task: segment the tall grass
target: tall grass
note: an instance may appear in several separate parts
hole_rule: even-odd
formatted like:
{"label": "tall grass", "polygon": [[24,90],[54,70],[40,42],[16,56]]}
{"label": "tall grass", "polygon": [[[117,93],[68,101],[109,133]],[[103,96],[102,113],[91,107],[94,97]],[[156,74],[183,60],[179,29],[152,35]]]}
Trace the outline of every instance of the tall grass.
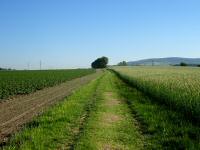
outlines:
{"label": "tall grass", "polygon": [[171,109],[184,113],[187,119],[191,119],[195,123],[199,125],[200,123],[200,70],[197,68],[165,67],[115,67],[114,69],[120,77],[136,87],[143,92],[151,96],[157,101],[166,105]]}

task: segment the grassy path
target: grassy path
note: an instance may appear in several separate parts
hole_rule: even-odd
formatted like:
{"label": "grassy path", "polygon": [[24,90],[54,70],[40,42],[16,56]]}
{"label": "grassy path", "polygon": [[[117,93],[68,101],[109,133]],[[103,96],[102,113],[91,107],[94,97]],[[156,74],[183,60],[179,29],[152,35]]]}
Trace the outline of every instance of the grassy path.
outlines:
{"label": "grassy path", "polygon": [[133,119],[130,111],[127,104],[123,100],[117,93],[117,89],[115,82],[119,82],[115,75],[109,72],[108,72],[102,81],[99,86],[98,100],[98,104],[96,109],[91,115],[83,133],[76,145],[74,149],[81,150],[96,149],[103,150],[128,149],[132,150],[143,149],[143,138],[139,132],[137,122]]}

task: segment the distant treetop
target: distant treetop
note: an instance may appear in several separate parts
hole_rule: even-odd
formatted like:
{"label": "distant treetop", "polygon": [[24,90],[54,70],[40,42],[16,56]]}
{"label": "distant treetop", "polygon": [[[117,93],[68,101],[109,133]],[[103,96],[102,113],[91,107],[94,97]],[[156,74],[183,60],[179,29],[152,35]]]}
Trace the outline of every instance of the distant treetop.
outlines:
{"label": "distant treetop", "polygon": [[108,58],[104,56],[103,57],[96,59],[93,63],[92,61],[91,67],[95,69],[102,68],[106,68],[108,63]]}
{"label": "distant treetop", "polygon": [[119,66],[127,66],[127,62],[125,61],[123,61],[117,64]]}
{"label": "distant treetop", "polygon": [[13,70],[15,69],[7,68],[1,68],[0,66],[0,71],[5,71],[9,70],[7,71]]}

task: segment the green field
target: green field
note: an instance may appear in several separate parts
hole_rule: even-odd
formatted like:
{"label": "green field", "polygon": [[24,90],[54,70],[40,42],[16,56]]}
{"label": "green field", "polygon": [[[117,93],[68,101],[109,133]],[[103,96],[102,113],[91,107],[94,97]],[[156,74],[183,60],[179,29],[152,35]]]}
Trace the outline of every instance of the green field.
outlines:
{"label": "green field", "polygon": [[94,70],[90,69],[74,69],[69,70],[54,70],[34,71],[0,71],[0,99],[4,99],[9,97],[9,96],[21,94],[26,94],[34,92],[34,91],[44,89],[42,88],[53,86],[69,80],[93,73],[95,72]]}
{"label": "green field", "polygon": [[81,88],[75,91],[72,95],[50,108],[40,116],[33,119],[30,123],[26,124],[22,130],[11,137],[10,139],[2,148],[6,150],[8,149],[25,150],[29,149],[33,150],[60,149],[91,150],[114,150],[118,149],[127,150],[157,149],[182,150],[196,150],[200,149],[199,105],[200,101],[199,92],[198,88],[200,84],[200,70],[196,68],[166,67],[115,67],[111,69],[103,71],[97,78]]}

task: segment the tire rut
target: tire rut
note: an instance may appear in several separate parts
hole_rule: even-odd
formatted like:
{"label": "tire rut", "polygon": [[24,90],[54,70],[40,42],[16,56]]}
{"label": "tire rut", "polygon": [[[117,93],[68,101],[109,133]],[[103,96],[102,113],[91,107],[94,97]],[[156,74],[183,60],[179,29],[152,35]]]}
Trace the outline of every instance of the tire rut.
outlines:
{"label": "tire rut", "polygon": [[92,99],[88,105],[86,105],[85,109],[86,111],[82,116],[79,122],[79,125],[77,129],[73,129],[77,131],[74,135],[72,140],[73,142],[67,145],[65,149],[74,150],[76,145],[78,142],[84,131],[85,127],[86,123],[87,124],[89,117],[90,119],[91,113],[91,112],[95,110],[96,106],[97,97],[98,91],[98,87],[100,82],[103,77],[104,76],[101,76],[97,84],[96,89],[92,97]]}

